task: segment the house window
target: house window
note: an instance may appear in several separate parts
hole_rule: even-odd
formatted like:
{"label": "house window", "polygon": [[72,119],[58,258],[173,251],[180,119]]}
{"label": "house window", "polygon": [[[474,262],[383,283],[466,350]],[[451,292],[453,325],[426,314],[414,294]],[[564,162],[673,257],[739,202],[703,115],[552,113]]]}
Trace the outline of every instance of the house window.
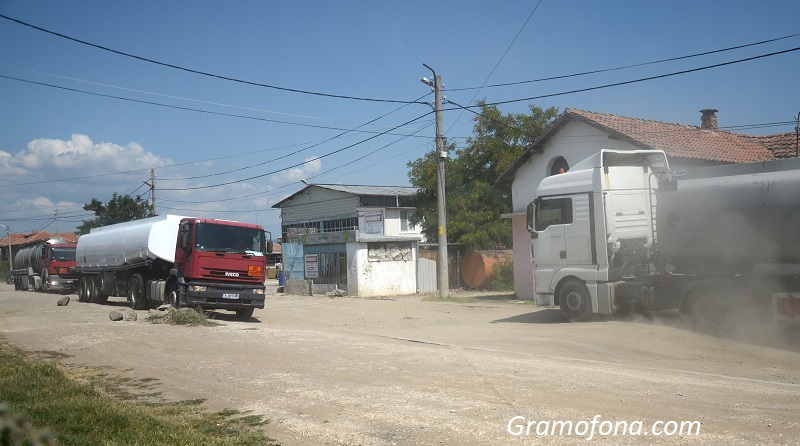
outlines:
{"label": "house window", "polygon": [[554,160],[550,171],[550,175],[556,175],[562,173],[564,173],[569,170],[569,166],[566,160],[562,157],[558,157]]}
{"label": "house window", "polygon": [[413,211],[400,211],[400,232],[416,232],[416,227],[410,220],[411,216],[413,215]]}

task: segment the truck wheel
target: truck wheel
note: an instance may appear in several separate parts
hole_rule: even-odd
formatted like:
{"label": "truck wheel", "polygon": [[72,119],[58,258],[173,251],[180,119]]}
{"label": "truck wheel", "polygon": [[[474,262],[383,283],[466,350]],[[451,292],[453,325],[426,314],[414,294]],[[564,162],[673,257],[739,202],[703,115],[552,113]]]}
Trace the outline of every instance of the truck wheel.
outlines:
{"label": "truck wheel", "polygon": [[575,279],[566,282],[561,288],[559,294],[559,303],[563,314],[572,322],[584,322],[592,319],[592,308],[590,295],[584,283]]}
{"label": "truck wheel", "polygon": [[77,291],[78,297],[78,301],[81,302],[86,302],[86,277],[82,275],[79,279]]}
{"label": "truck wheel", "polygon": [[180,289],[178,283],[174,280],[168,282],[165,293],[165,303],[172,306],[176,308],[180,308]]}
{"label": "truck wheel", "polygon": [[44,270],[41,277],[42,285],[42,290],[45,291],[49,291],[50,287],[49,282],[49,273],[45,270]]}
{"label": "truck wheel", "polygon": [[91,286],[94,290],[94,302],[101,304],[105,304],[107,301],[109,296],[107,294],[103,294],[102,289],[102,277],[99,275],[92,280],[93,285]]}
{"label": "truck wheel", "polygon": [[254,312],[254,308],[245,308],[243,309],[237,309],[236,312],[237,318],[241,320],[246,320],[251,318]]}
{"label": "truck wheel", "polygon": [[144,279],[138,274],[132,277],[129,287],[128,296],[131,306],[135,310],[146,310],[147,304],[144,292]]}

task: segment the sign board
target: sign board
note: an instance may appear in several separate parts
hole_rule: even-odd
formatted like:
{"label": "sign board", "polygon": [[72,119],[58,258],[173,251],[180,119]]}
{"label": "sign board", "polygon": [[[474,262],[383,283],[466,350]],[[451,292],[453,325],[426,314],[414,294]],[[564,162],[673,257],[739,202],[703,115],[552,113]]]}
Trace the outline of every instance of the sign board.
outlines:
{"label": "sign board", "polygon": [[305,264],[305,279],[314,279],[319,277],[318,258],[318,254],[307,254],[304,256]]}
{"label": "sign board", "polygon": [[371,234],[384,235],[384,218],[382,212],[373,212],[364,214],[364,222],[363,233]]}

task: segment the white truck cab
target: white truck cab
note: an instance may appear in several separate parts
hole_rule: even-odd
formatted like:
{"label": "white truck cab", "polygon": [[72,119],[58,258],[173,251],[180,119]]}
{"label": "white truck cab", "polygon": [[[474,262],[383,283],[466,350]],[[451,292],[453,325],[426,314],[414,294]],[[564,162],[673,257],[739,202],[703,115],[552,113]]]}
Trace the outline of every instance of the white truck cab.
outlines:
{"label": "white truck cab", "polygon": [[545,178],[538,187],[534,201],[528,205],[528,229],[531,233],[536,304],[542,306],[559,306],[570,321],[585,321],[595,314],[611,314],[617,310],[615,302],[615,283],[626,276],[648,274],[648,253],[652,251],[655,234],[655,192],[659,180],[670,176],[665,152],[657,150],[624,150],[605,149],[577,164],[567,172]]}

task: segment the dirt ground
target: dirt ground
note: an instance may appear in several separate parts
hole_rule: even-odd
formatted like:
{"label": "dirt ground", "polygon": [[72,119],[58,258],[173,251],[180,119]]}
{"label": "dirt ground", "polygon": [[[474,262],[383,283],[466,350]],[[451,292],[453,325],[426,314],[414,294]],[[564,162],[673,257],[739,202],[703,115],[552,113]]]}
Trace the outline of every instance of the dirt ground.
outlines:
{"label": "dirt ground", "polygon": [[[121,376],[158,378],[160,391],[172,399],[206,399],[209,409],[235,408],[263,415],[271,420],[264,430],[283,445],[451,445],[588,444],[577,432],[596,420],[591,442],[603,444],[800,444],[800,330],[795,326],[737,324],[724,338],[691,331],[673,314],[576,324],[567,323],[556,309],[538,309],[531,302],[478,300],[468,303],[430,301],[417,296],[370,299],[269,295],[265,310],[257,310],[251,320],[242,323],[224,311],[218,314],[219,327],[161,326],[144,321],[147,311],[140,311],[136,322],[111,322],[107,313],[125,306],[122,299],[111,298],[107,305],[79,303],[74,295],[68,306],[56,307],[59,295],[14,291],[12,285],[0,284],[0,336],[25,349],[57,351],[69,355],[69,363],[109,367]],[[666,433],[683,421],[699,421],[699,433],[657,437],[656,426]],[[575,430],[570,436],[546,431],[554,422],[572,422]],[[621,421],[630,424],[631,430],[614,434],[610,426]],[[638,420],[644,427],[631,433]],[[527,436],[523,428],[534,422]]]}

